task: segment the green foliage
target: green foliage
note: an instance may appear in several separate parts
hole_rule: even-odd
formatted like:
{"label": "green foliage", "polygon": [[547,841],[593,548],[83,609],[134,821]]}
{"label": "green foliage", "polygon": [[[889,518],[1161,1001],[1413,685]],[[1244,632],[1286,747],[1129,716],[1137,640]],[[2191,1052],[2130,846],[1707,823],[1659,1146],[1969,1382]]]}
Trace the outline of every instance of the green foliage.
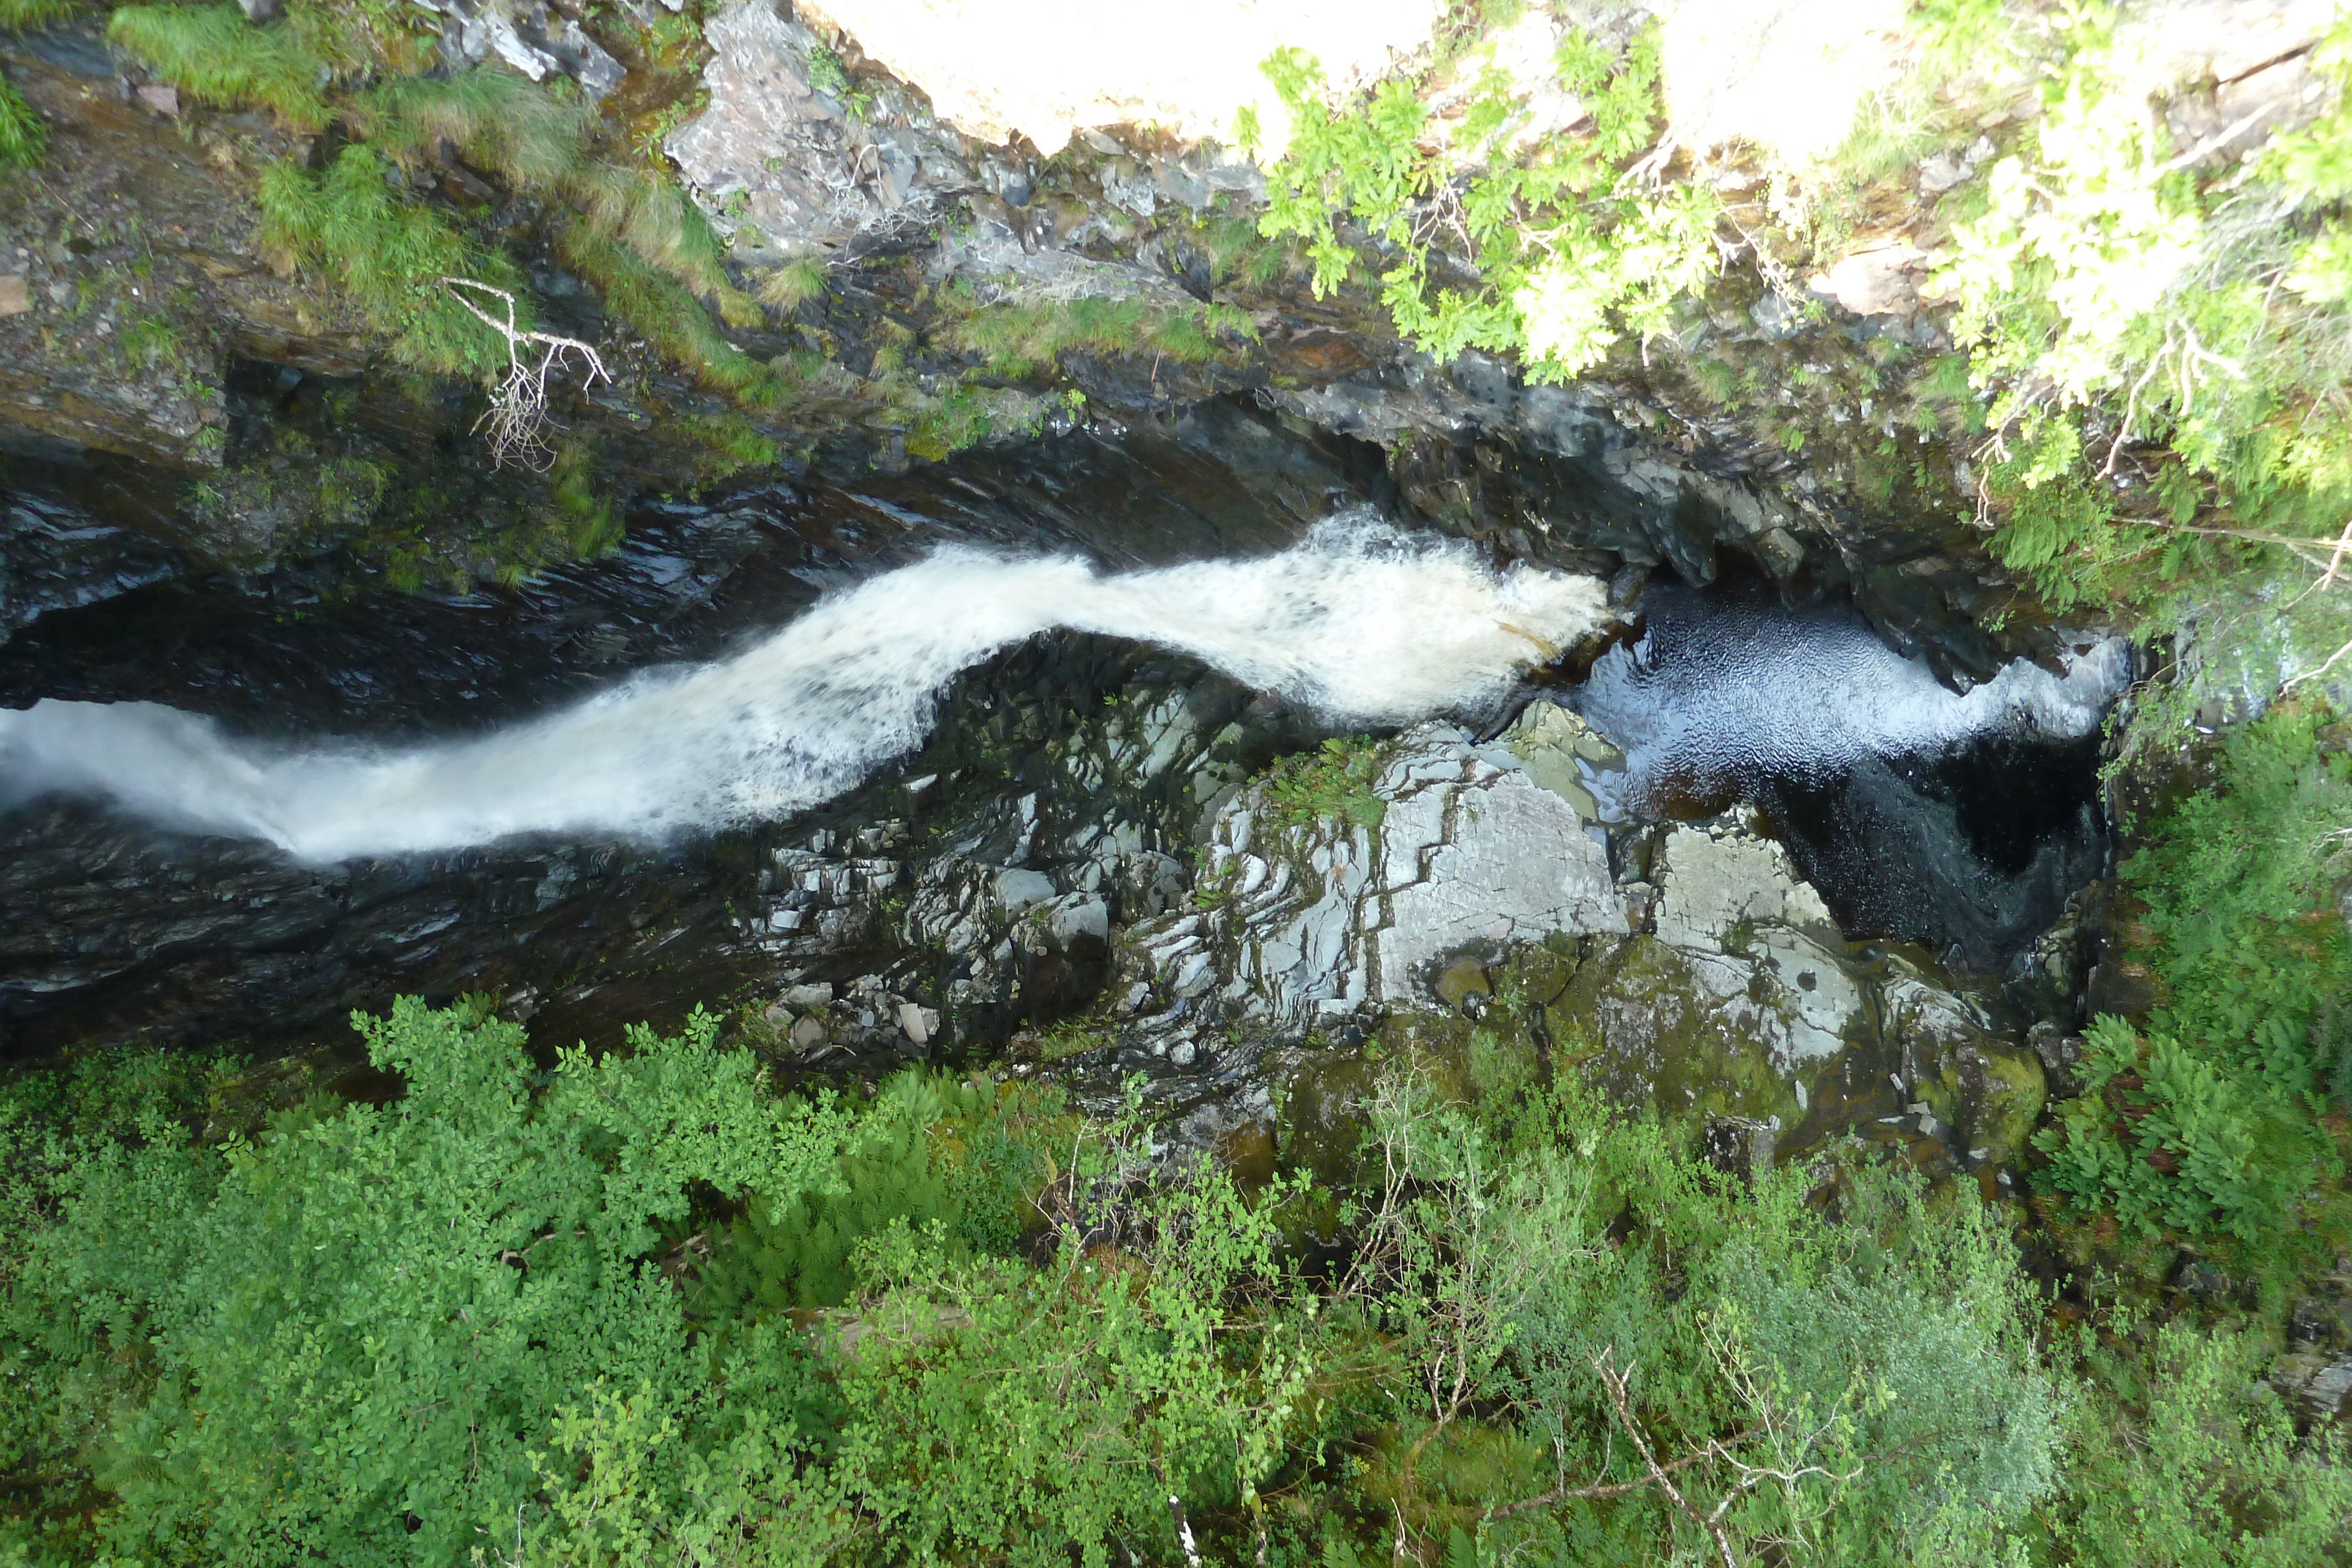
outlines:
{"label": "green foliage", "polygon": [[837,52],[821,44],[811,47],[807,52],[807,78],[809,85],[818,90],[838,98],[846,97],[850,84],[843,60]]}
{"label": "green foliage", "polygon": [[995,431],[988,395],[978,389],[960,386],[940,398],[929,400],[920,404],[904,442],[909,455],[934,462],[983,441]]}
{"label": "green foliage", "polygon": [[[1694,183],[1665,191],[1633,168],[1658,126],[1658,51],[1655,33],[1643,32],[1621,58],[1574,30],[1558,53],[1558,78],[1592,113],[1590,134],[1548,137],[1524,156],[1516,148],[1528,110],[1510,96],[1508,78],[1489,65],[1466,115],[1454,126],[1433,123],[1414,82],[1390,78],[1360,101],[1333,106],[1318,63],[1294,48],[1276,52],[1262,68],[1294,119],[1293,138],[1269,175],[1269,209],[1261,225],[1265,235],[1305,240],[1318,296],[1342,284],[1360,261],[1335,224],[1349,215],[1392,256],[1380,272],[1381,296],[1402,333],[1441,360],[1472,347],[1523,357],[1534,379],[1563,381],[1593,364],[1625,334],[1647,340],[1667,328],[1676,298],[1711,279],[1720,263],[1713,235],[1719,207],[1709,189]],[[1479,281],[1472,288],[1440,286],[1431,277],[1433,235],[1458,234]],[[1466,177],[1453,172],[1457,158],[1472,163]]]}
{"label": "green foliage", "polygon": [[699,1185],[774,1201],[828,1183],[837,1137],[830,1113],[767,1096],[748,1057],[715,1049],[712,1021],[698,1014],[675,1039],[633,1030],[626,1055],[563,1051],[541,1085],[514,1027],[404,999],[385,1019],[356,1018],[376,1067],[403,1077],[407,1093],[390,1106],[309,1104],[274,1117],[262,1136],[193,1145],[149,1111],[131,1128],[79,1139],[54,1182],[54,1221],[21,1238],[6,1309],[9,1333],[79,1372],[81,1397],[120,1401],[91,1458],[110,1502],[92,1527],[114,1552],[164,1561],[451,1562],[511,1530],[535,1484],[533,1452],[562,1409],[611,1377],[676,1410],[702,1376],[676,1295],[651,1260]]}
{"label": "green foliage", "polygon": [[856,1109],[771,1096],[747,1054],[717,1049],[708,1018],[596,1061],[572,1049],[542,1072],[481,1006],[436,1012],[410,1001],[363,1025],[373,1060],[406,1087],[382,1107],[310,1098],[263,1117],[249,1070],[224,1061],[129,1052],[10,1080],[0,1099],[0,1552],[41,1561],[654,1563],[1180,1563],[1189,1530],[1204,1563],[1660,1563],[2302,1564],[2336,1547],[2352,1499],[2340,1437],[2297,1439],[2251,1337],[2116,1331],[2060,1335],[2063,1372],[2036,1354],[2034,1299],[1999,1209],[1853,1159],[1729,1176],[1692,1157],[1675,1132],[1622,1115],[1528,1044],[1481,1032],[1455,1054],[1391,1060],[1360,1099],[1360,1176],[1328,1193],[1293,1173],[1253,1192],[1213,1165],[1159,1162],[1135,1099],[1109,1124],[1080,1121],[1050,1092],[906,1073]]}
{"label": "green foliage", "polygon": [[2341,1433],[2325,1427],[2299,1439],[2284,1400],[2259,1378],[2266,1351],[2254,1335],[2206,1334],[2178,1323],[2164,1325],[2142,1346],[2087,1338],[2084,1359],[2091,1378],[2068,1423],[2070,1480],[2065,1498],[2048,1511],[2049,1535],[2065,1561],[2094,1568],[2281,1568],[2331,1561],[2341,1552],[2352,1510],[2352,1459]]}
{"label": "green foliage", "polygon": [[593,126],[593,110],[577,92],[540,88],[517,76],[482,67],[444,78],[395,78],[378,83],[343,106],[350,123],[383,154],[407,172],[430,163],[437,142],[447,141],[469,164],[495,174],[522,193],[559,194],[588,170],[583,145]]}
{"label": "green foliage", "polygon": [[426,371],[482,376],[506,362],[501,340],[451,299],[439,279],[454,276],[519,288],[511,264],[469,242],[439,214],[394,192],[385,160],[369,146],[345,146],[322,175],[315,178],[289,162],[267,170],[258,190],[264,243],[280,248],[303,267],[333,280],[375,329],[387,336],[402,363]]}
{"label": "green foliage", "polygon": [[947,336],[955,346],[982,356],[990,374],[1021,380],[1052,365],[1066,350],[1127,356],[1149,354],[1185,362],[1204,362],[1226,352],[1222,338],[1255,340],[1257,332],[1245,313],[1218,305],[1176,308],[1138,298],[1114,298],[1091,295],[1066,302],[998,304],[977,308],[955,323]]}
{"label": "green foliage", "polygon": [[[1460,1529],[1486,1561],[1643,1562],[1676,1551],[1749,1562],[1779,1542],[1820,1561],[1856,1563],[1991,1559],[2055,1485],[2057,1391],[2034,1357],[2016,1254],[1995,1217],[1971,1202],[1938,1210],[1907,1175],[1852,1175],[1832,1221],[1808,1197],[1816,1177],[1798,1168],[1730,1180],[1689,1158],[1660,1127],[1614,1116],[1571,1078],[1539,1088],[1532,1061],[1484,1037],[1471,1043],[1471,1103],[1445,1104],[1425,1079],[1391,1080],[1368,1110],[1378,1194],[1360,1200],[1374,1323],[1415,1395],[1399,1398],[1366,1490],[1394,1511],[1395,1525],[1433,1542]],[[1638,1445],[1645,1443],[1698,1512],[1722,1521],[1722,1542],[1703,1533],[1654,1486]]]}
{"label": "green foliage", "polygon": [[35,31],[68,18],[80,7],[78,0],[0,0],[0,30],[17,31]]}
{"label": "green foliage", "polygon": [[1390,742],[1361,736],[1327,738],[1316,750],[1277,759],[1265,773],[1264,793],[1272,819],[1286,825],[1306,827],[1326,821],[1377,829],[1385,811],[1374,787],[1393,749]]}
{"label": "green foliage", "polygon": [[2084,1092],[2035,1141],[2053,1159],[2048,1183],[2083,1206],[2113,1207],[2121,1219],[2147,1232],[2226,1230],[2250,1245],[2286,1236],[2301,1196],[2336,1168],[2332,1145],[2315,1123],[2326,1102],[2352,1092],[2352,945],[2331,899],[2346,824],[2352,823],[2352,764],[2323,709],[2285,706],[2229,734],[2216,764],[2213,789],[2190,795],[2148,828],[2146,845],[2121,868],[2126,887],[2147,904],[2135,955],[2150,966],[2165,993],[2143,1034],[2120,1019],[2101,1018],[2089,1033]]}
{"label": "green foliage", "polygon": [[561,235],[558,247],[567,262],[604,292],[608,308],[664,357],[686,368],[702,382],[748,406],[772,406],[790,394],[792,377],[744,353],[721,333],[706,306],[685,286],[646,262],[633,247],[615,241],[603,225],[590,218],[573,221]]}
{"label": "green foliage", "polygon": [[937,1235],[940,1246],[959,1261],[1009,1248],[1019,1235],[1028,1197],[1046,1182],[1053,1160],[1041,1137],[1064,1132],[1060,1119],[1033,1092],[1009,1087],[1002,1092],[911,1072],[891,1079],[859,1115],[841,1157],[834,1188],[752,1200],[703,1274],[697,1314],[711,1321],[764,1318],[793,1307],[835,1307],[849,1297],[855,1283],[853,1257],[860,1242],[897,1226]]}
{"label": "green foliage", "polygon": [[47,124],[4,76],[0,74],[0,170],[12,166],[28,167],[38,162],[47,151],[48,132]]}
{"label": "green foliage", "polygon": [[[2249,570],[2293,570],[2297,542],[2334,538],[2352,482],[2352,434],[2340,413],[2352,289],[2336,204],[2352,156],[2352,24],[2341,24],[2315,57],[2328,97],[2312,124],[2275,136],[2251,169],[2202,170],[2149,111],[2149,65],[2114,36],[2108,6],[2077,6],[2066,28],[2043,34],[2044,110],[2025,143],[1992,166],[1984,190],[1956,225],[1935,282],[1956,305],[1955,339],[1969,350],[1972,381],[1989,397],[1984,498],[2006,517],[1996,549],[2060,602],[2155,602],[2179,581]],[[2134,446],[2149,484],[2125,495],[2100,482]],[[2218,529],[2230,542],[2179,531],[2189,523]]]}
{"label": "green foliage", "polygon": [[824,287],[824,267],[814,259],[803,258],[778,267],[761,281],[758,293],[761,300],[780,311],[788,313],[807,300],[821,297]]}
{"label": "green foliage", "polygon": [[595,486],[595,452],[587,442],[567,439],[558,444],[550,472],[551,492],[566,523],[570,545],[575,559],[593,559],[618,546],[626,529],[619,505],[610,497],[599,494]]}
{"label": "green foliage", "polygon": [[259,27],[250,26],[236,5],[131,5],[113,12],[109,37],[142,59],[159,77],[198,100],[233,109],[267,109],[293,129],[318,131],[333,117],[321,89],[321,78],[338,75],[335,60],[289,22]]}

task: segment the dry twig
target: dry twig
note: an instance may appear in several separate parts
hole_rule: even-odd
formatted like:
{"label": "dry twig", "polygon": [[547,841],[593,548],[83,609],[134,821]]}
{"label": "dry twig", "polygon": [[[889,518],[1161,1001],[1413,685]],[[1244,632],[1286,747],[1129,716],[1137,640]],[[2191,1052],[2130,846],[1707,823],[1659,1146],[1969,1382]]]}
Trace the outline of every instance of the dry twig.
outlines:
{"label": "dry twig", "polygon": [[[487,431],[496,468],[511,462],[543,474],[552,463],[553,450],[545,435],[552,419],[547,409],[546,382],[550,373],[561,370],[570,356],[577,354],[584,364],[581,391],[613,379],[594,348],[578,340],[518,327],[516,299],[509,291],[473,279],[446,277],[439,280],[459,304],[505,340],[510,362],[493,392],[491,402],[474,428],[478,434]],[[504,305],[504,320],[488,313],[468,294],[468,290],[498,299]]]}

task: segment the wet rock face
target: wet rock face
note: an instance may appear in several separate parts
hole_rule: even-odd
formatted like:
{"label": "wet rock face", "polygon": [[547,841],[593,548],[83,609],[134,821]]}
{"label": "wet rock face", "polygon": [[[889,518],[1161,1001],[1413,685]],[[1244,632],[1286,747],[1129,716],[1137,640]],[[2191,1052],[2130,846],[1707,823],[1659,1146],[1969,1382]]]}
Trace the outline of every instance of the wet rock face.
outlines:
{"label": "wet rock face", "polygon": [[669,138],[667,148],[723,234],[735,234],[748,225],[759,232],[748,249],[789,256],[824,254],[856,238],[932,215],[946,198],[979,189],[957,136],[937,123],[910,93],[894,91],[888,102],[851,109],[840,63],[807,27],[785,18],[769,0],[747,0],[712,18],[704,32],[714,56],[704,76],[710,96],[708,109]]}
{"label": "wet rock face", "polygon": [[1433,725],[1398,737],[1370,789],[1380,811],[1286,820],[1264,779],[1233,790],[1213,765],[1200,772],[1197,868],[1186,898],[1156,915],[1118,905],[1110,936],[1114,975],[1088,1019],[1095,1049],[1064,1070],[1099,1093],[1137,1070],[1191,1136],[1223,1136],[1251,1119],[1250,1097],[1299,1071],[1335,1071],[1315,1053],[1285,1055],[1286,1042],[1483,1026],[1520,1030],[1576,1061],[1612,1095],[1673,1118],[1733,1118],[1749,1147],[1801,1148],[1857,1127],[1945,1169],[1994,1172],[2015,1155],[2043,1098],[2040,1062],[1999,1030],[1987,1009],[1902,955],[1843,940],[1821,895],[1798,875],[1786,851],[1743,817],[1616,832],[1613,851],[1586,788],[1611,749],[1564,710],[1539,702],[1493,744]]}
{"label": "wet rock face", "polygon": [[[560,76],[572,78],[592,99],[600,99],[618,86],[625,73],[621,64],[591,37],[576,19],[535,0],[413,0],[421,9],[442,16],[441,53],[454,69],[495,59],[534,82]],[[247,0],[269,5],[274,11],[280,0]]]}

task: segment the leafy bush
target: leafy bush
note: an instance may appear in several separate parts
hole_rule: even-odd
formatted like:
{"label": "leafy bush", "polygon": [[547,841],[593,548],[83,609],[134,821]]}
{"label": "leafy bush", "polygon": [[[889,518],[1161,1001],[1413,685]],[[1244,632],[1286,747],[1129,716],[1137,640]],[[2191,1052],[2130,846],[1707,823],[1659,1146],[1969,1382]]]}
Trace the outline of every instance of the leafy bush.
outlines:
{"label": "leafy bush", "polygon": [[1828,1562],[1903,1563],[1994,1557],[2054,1487],[2058,1393],[2032,1350],[2028,1294],[1998,1218],[1970,1202],[1938,1209],[1907,1174],[1856,1172],[1825,1217],[1801,1168],[1729,1178],[1693,1160],[1663,1128],[1614,1115],[1570,1077],[1542,1088],[1528,1052],[1473,1042],[1470,1103],[1445,1104],[1425,1081],[1392,1080],[1369,1108],[1374,1191],[1358,1195],[1359,1261],[1372,1329],[1396,1357],[1386,1416],[1355,1498],[1335,1503],[1389,1513],[1375,1540],[1401,1531],[1433,1543],[1459,1530],[1480,1560],[1633,1563],[1690,1552],[1708,1561],[1774,1561],[1775,1544]]}
{"label": "leafy bush", "polygon": [[1067,1135],[1063,1122],[1034,1092],[1009,1087],[999,1092],[909,1071],[889,1081],[857,1119],[832,1189],[752,1200],[703,1274],[697,1313],[715,1321],[768,1316],[793,1307],[835,1307],[850,1297],[855,1282],[853,1255],[863,1241],[898,1226],[939,1236],[940,1246],[958,1260],[1009,1249],[1019,1235],[1030,1195],[1045,1185],[1052,1163],[1040,1134]]}
{"label": "leafy bush", "polygon": [[2284,706],[2231,733],[2222,746],[2211,791],[2190,794],[2148,829],[2146,846],[2121,867],[2126,887],[2146,904],[2131,955],[2147,964],[2164,992],[2143,1035],[2121,1019],[2101,1018],[2089,1031],[2084,1094],[2065,1103],[2035,1144],[2053,1157],[2046,1183],[2083,1206],[2114,1207],[2122,1220],[2151,1235],[2163,1225],[2185,1231],[2227,1230],[2249,1244],[2287,1233],[2300,1196],[2336,1168],[2332,1144],[2315,1120],[2326,1100],[2352,1092],[2352,946],[2332,901],[2335,849],[2352,813],[2352,767],[2323,709]]}
{"label": "leafy bush", "polygon": [[[1668,191],[1633,164],[1653,141],[1659,118],[1657,37],[1645,30],[1621,58],[1573,30],[1557,56],[1559,81],[1591,111],[1591,133],[1547,137],[1526,157],[1516,147],[1528,111],[1490,66],[1459,125],[1433,122],[1415,81],[1390,78],[1360,101],[1333,106],[1318,64],[1295,48],[1277,52],[1263,68],[1295,122],[1292,140],[1269,173],[1265,235],[1305,240],[1318,297],[1343,283],[1361,259],[1335,225],[1349,215],[1391,256],[1380,274],[1381,296],[1402,334],[1441,361],[1471,348],[1522,357],[1533,380],[1563,381],[1593,365],[1622,335],[1649,339],[1666,329],[1675,299],[1714,277],[1720,262],[1713,234],[1720,208],[1709,188],[1692,183]],[[1445,287],[1432,282],[1432,235],[1445,232],[1461,235],[1475,287]],[[1467,161],[1471,172],[1456,176],[1455,161]]]}
{"label": "leafy bush", "polygon": [[[1396,1552],[1457,1563],[1727,1561],[2287,1564],[2318,1560],[2340,1540],[2352,1495],[2337,1437],[2298,1440],[2249,1336],[2086,1330],[2058,1341],[2077,1383],[2035,1353],[2035,1303],[1998,1211],[1868,1165],[1723,1175],[1506,1040],[1481,1035],[1462,1060],[1400,1058],[1361,1102],[1366,1155],[1336,1194],[1288,1175],[1254,1194],[1214,1166],[1155,1166],[1140,1119],[1082,1124],[1040,1092],[904,1074],[858,1111],[769,1096],[747,1055],[716,1049],[709,1019],[595,1061],[573,1049],[536,1072],[510,1025],[406,1001],[361,1027],[405,1095],[383,1107],[306,1099],[251,1134],[254,1075],[226,1061],[136,1052],[11,1081],[0,1100],[0,1550],[63,1560],[623,1563],[1182,1562],[1189,1533],[1206,1560],[1364,1564]],[[1021,1212],[1052,1218],[1045,1245],[1022,1245]]]}
{"label": "leafy bush", "polygon": [[[2352,163],[2352,25],[2340,22],[2314,58],[2328,96],[2312,124],[2274,136],[2251,168],[2200,169],[2198,147],[2176,148],[2151,105],[2148,65],[2116,37],[2110,6],[2077,7],[2065,29],[2008,36],[2013,48],[2038,48],[2045,109],[2024,144],[1992,165],[1984,191],[1966,199],[1936,284],[1957,306],[1955,339],[1970,350],[1973,382],[1986,393],[1983,500],[2000,515],[1995,550],[2058,602],[2160,600],[2184,574],[2290,570],[2338,531],[2352,481],[2352,432],[2340,411],[2352,294],[2338,204]],[[2121,469],[2131,488],[2103,482]]]}
{"label": "leafy bush", "polygon": [[1326,738],[1316,750],[1276,759],[1264,773],[1264,796],[1273,821],[1290,826],[1309,827],[1326,821],[1377,829],[1384,814],[1384,803],[1375,791],[1378,779],[1394,750],[1392,744],[1368,736]]}
{"label": "leafy bush", "polygon": [[2065,1561],[2094,1568],[2282,1568],[2332,1561],[2340,1555],[2352,1518],[2352,1461],[2341,1434],[2324,1427],[2300,1439],[2284,1400],[2260,1379],[2265,1349],[2252,1334],[2205,1334],[2176,1322],[2163,1325],[2140,1346],[2085,1335],[2084,1364],[2090,1378],[2067,1423],[2070,1472],[2066,1494],[2045,1511],[2050,1541]]}
{"label": "leafy bush", "polygon": [[700,1185],[775,1199],[829,1184],[837,1135],[832,1113],[767,1096],[748,1057],[714,1048],[712,1021],[698,1015],[674,1039],[633,1030],[629,1053],[596,1060],[567,1050],[540,1088],[519,1029],[404,1000],[384,1019],[356,1018],[376,1067],[403,1076],[407,1093],[389,1106],[309,1104],[276,1116],[261,1137],[194,1145],[136,1100],[137,1129],[86,1137],[54,1178],[52,1221],[16,1239],[5,1322],[12,1339],[76,1370],[61,1395],[119,1410],[92,1442],[92,1472],[110,1499],[93,1528],[112,1552],[168,1561],[453,1562],[510,1530],[535,1487],[533,1455],[562,1410],[613,1378],[668,1412],[684,1411],[705,1375],[675,1293],[653,1260]]}

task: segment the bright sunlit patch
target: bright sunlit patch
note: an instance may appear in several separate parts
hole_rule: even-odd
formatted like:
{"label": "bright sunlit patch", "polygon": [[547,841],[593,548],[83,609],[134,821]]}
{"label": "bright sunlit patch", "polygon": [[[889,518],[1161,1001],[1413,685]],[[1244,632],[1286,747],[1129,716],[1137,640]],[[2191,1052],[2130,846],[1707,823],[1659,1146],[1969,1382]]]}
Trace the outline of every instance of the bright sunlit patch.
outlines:
{"label": "bright sunlit patch", "polygon": [[938,112],[971,136],[998,143],[1023,133],[1046,156],[1058,152],[1077,129],[1128,124],[1155,127],[1182,139],[1235,142],[1234,117],[1244,108],[1255,109],[1268,157],[1287,142],[1288,118],[1257,67],[1278,49],[1296,47],[1317,57],[1330,80],[1351,88],[1379,78],[1399,57],[1424,47],[1444,5],[1436,0],[1204,0],[1182,7],[1130,0],[824,0],[801,8],[846,29],[866,55],[929,94]]}
{"label": "bright sunlit patch", "polygon": [[1791,168],[1816,163],[1835,151],[1852,131],[1858,110],[1868,96],[1890,84],[1898,67],[1894,40],[1908,8],[1904,0],[1686,0],[1662,7],[1662,50],[1666,97],[1676,139],[1689,146],[1708,147],[1737,140],[1752,142]]}

